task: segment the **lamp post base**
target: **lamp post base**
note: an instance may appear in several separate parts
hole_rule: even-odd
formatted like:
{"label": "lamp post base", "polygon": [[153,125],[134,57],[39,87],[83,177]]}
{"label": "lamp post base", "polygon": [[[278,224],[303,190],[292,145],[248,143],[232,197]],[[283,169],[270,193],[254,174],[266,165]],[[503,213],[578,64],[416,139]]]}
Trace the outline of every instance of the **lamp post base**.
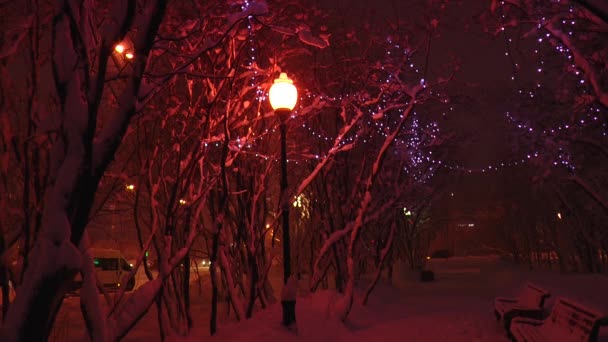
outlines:
{"label": "lamp post base", "polygon": [[295,309],[296,301],[294,300],[292,301],[281,301],[282,307],[283,316],[282,323],[285,327],[288,327],[292,325],[292,324],[296,324],[296,320]]}
{"label": "lamp post base", "polygon": [[288,280],[283,287],[281,295],[282,313],[282,324],[286,327],[290,328],[296,325],[296,315],[295,310],[297,295],[297,286],[298,288],[297,278],[294,276],[290,276]]}

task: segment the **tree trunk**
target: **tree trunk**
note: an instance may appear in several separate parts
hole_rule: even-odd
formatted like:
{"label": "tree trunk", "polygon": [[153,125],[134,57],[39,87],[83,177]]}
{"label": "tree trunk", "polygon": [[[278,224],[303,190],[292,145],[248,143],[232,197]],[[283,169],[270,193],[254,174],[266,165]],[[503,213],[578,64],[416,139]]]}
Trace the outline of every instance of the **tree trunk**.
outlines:
{"label": "tree trunk", "polygon": [[159,333],[161,341],[164,341],[165,337],[164,321],[163,319],[162,298],[159,294],[157,297],[156,295],[155,301],[157,312],[157,319],[159,331]]}
{"label": "tree trunk", "polygon": [[249,271],[250,275],[249,294],[249,298],[245,317],[248,319],[251,318],[256,298],[258,297],[257,292],[258,280],[259,276],[258,273],[258,269],[255,256],[248,248]]}
{"label": "tree trunk", "polygon": [[389,236],[387,242],[385,246],[380,253],[380,259],[378,263],[376,272],[374,278],[372,282],[367,289],[362,302],[363,305],[366,305],[368,300],[369,296],[373,290],[381,276],[383,266],[386,258],[392,246],[395,228],[396,225],[394,221],[391,225]]}
{"label": "tree trunk", "polygon": [[10,306],[10,291],[9,286],[8,273],[7,268],[0,264],[0,285],[2,288],[2,304],[3,302],[2,309],[2,322],[6,318],[6,314]]}
{"label": "tree trunk", "polygon": [[242,303],[237,291],[237,287],[235,283],[234,279],[232,275],[232,269],[225,253],[224,248],[220,246],[219,251],[219,260],[222,267],[223,275],[226,282],[228,292],[230,300],[235,311],[236,316],[237,320],[242,320],[245,316],[245,311]]}
{"label": "tree trunk", "polygon": [[217,259],[219,244],[219,226],[213,234],[212,241],[212,253],[210,259],[211,264],[209,268],[212,287],[211,300],[210,328],[210,333],[213,337],[217,330],[217,316],[218,294],[217,271]]}
{"label": "tree trunk", "polygon": [[337,292],[342,293],[343,293],[344,288],[343,290],[344,283],[343,278],[343,272],[341,266],[340,259],[338,253],[338,249],[335,243],[332,247],[334,258],[334,262],[336,270],[335,281],[335,287]]}
{"label": "tree trunk", "polygon": [[68,240],[64,240],[58,245],[41,236],[37,245],[33,252],[30,271],[26,272],[23,284],[20,286],[19,293],[10,307],[0,333],[0,341],[45,341],[48,337],[67,289],[67,281],[75,276],[80,266],[81,259],[80,254],[73,244]]}
{"label": "tree trunk", "polygon": [[189,253],[187,253],[184,259],[184,275],[182,288],[184,300],[185,310],[187,325],[187,333],[191,330],[193,323],[190,310],[190,270],[191,264],[190,260]]}
{"label": "tree trunk", "polygon": [[[2,287],[2,318],[1,322],[5,319],[7,311],[10,306],[9,293],[10,295],[9,288],[9,276],[8,267],[6,267],[4,262],[0,262],[0,287]],[[0,256],[3,256],[6,250],[4,236],[0,226]]]}
{"label": "tree trunk", "polygon": [[210,209],[215,226],[212,239],[212,251],[210,259],[210,275],[212,283],[212,302],[210,320],[210,334],[213,335],[217,332],[217,315],[218,293],[218,278],[217,271],[220,235],[223,227],[225,211],[227,210],[227,204],[228,188],[226,170],[226,161],[228,153],[229,136],[226,131],[226,127],[224,127],[225,132],[225,136],[222,147],[222,153],[220,166],[221,180],[221,187],[218,191],[218,208],[213,207],[214,202],[210,200]]}
{"label": "tree trunk", "polygon": [[98,284],[93,256],[90,254],[88,234],[83,237],[80,250],[83,256],[83,264],[81,273],[83,282],[80,293],[81,309],[87,329],[88,336],[91,341],[97,341],[102,342],[109,341],[110,337],[108,333],[106,315],[106,311],[102,308],[102,304],[99,299],[98,290]]}

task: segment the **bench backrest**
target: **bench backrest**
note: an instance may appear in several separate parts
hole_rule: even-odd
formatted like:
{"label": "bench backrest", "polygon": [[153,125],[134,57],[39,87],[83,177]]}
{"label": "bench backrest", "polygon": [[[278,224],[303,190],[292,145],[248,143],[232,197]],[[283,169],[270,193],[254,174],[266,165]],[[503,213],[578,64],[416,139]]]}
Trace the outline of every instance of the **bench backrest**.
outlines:
{"label": "bench backrest", "polygon": [[524,287],[522,291],[517,299],[518,304],[528,307],[543,307],[545,299],[549,296],[549,292],[531,283],[527,283]]}
{"label": "bench backrest", "polygon": [[574,340],[581,341],[589,341],[592,335],[597,335],[598,323],[604,320],[603,315],[572,301],[561,298],[556,301],[553,307],[550,315],[544,322],[543,327],[563,336],[566,335]]}

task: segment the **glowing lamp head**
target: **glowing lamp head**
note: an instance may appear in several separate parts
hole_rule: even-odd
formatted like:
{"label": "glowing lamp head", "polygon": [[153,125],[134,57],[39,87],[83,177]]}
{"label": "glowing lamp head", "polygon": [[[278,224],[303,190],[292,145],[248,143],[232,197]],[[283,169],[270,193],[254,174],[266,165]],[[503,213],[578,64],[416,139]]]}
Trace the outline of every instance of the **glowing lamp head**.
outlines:
{"label": "glowing lamp head", "polygon": [[127,59],[132,59],[134,56],[134,54],[132,53],[126,53],[125,56]]}
{"label": "glowing lamp head", "polygon": [[125,47],[121,44],[117,44],[115,47],[115,51],[119,53],[123,53],[125,49]]}
{"label": "glowing lamp head", "polygon": [[269,91],[269,97],[270,103],[274,110],[286,110],[291,111],[295,107],[297,100],[298,95],[296,87],[293,85],[293,81],[287,77],[287,73],[281,73],[279,78],[275,79],[274,82]]}

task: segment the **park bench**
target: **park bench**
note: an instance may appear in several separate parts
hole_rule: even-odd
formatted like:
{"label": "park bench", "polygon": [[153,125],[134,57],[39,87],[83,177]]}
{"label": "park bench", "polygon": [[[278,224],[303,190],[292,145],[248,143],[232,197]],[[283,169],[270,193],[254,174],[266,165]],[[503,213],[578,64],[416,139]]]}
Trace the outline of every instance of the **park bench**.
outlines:
{"label": "park bench", "polygon": [[509,298],[499,297],[495,298],[494,303],[495,316],[497,320],[504,319],[505,329],[509,332],[509,326],[513,317],[525,317],[538,319],[542,318],[544,302],[550,296],[549,292],[543,289],[538,286],[528,282],[524,286],[522,290],[517,298]]}
{"label": "park bench", "polygon": [[565,298],[559,298],[553,307],[549,316],[543,320],[521,317],[516,317],[512,319],[510,330],[510,337],[515,341],[521,342],[526,341],[530,342],[553,341],[567,342],[568,341],[597,341],[600,326],[608,324],[608,318],[600,313]]}

